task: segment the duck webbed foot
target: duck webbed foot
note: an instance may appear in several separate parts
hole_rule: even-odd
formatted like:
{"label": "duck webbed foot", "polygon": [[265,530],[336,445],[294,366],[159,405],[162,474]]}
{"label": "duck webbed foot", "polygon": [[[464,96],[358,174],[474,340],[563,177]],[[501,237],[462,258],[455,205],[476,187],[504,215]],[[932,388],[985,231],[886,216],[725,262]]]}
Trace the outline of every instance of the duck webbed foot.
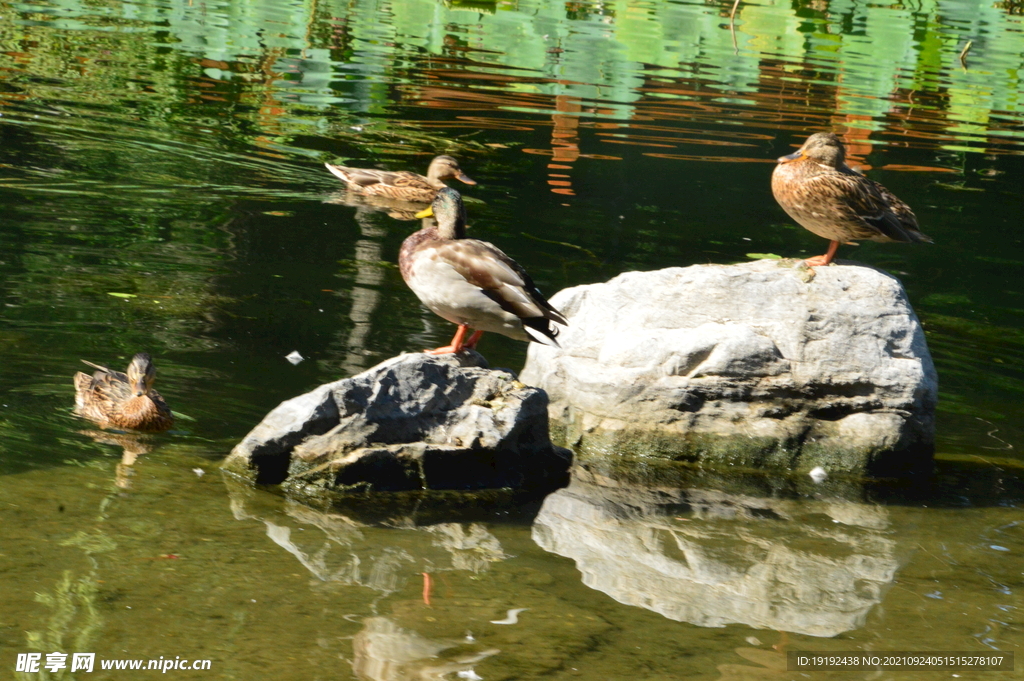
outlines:
{"label": "duck webbed foot", "polygon": [[467,342],[464,339],[469,326],[460,324],[451,342],[448,346],[439,347],[434,349],[425,349],[423,353],[434,355],[457,353],[461,352],[465,348],[475,348],[476,344],[483,332],[478,331],[473,334]]}
{"label": "duck webbed foot", "polygon": [[807,265],[813,267],[829,265],[832,261],[840,244],[840,241],[832,240],[830,244],[829,248],[826,254],[806,259],[804,261]]}
{"label": "duck webbed foot", "polygon": [[469,339],[464,345],[464,348],[475,349],[478,342],[482,336],[484,332],[479,330],[476,330]]}

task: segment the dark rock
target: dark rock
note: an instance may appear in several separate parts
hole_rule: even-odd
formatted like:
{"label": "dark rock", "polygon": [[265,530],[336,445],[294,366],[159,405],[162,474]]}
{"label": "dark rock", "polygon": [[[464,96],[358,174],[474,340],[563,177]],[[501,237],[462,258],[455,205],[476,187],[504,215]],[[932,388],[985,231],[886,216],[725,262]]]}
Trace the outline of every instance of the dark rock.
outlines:
{"label": "dark rock", "polygon": [[473,351],[454,355],[405,354],[389,360],[354,377],[327,384],[278,406],[235,447],[224,463],[225,469],[260,483],[277,484],[294,493],[316,497],[334,491],[389,491],[504,488],[553,488],[562,483],[572,455],[552,445],[548,433],[547,396],[542,390],[522,385],[510,371],[487,369],[483,357]]}

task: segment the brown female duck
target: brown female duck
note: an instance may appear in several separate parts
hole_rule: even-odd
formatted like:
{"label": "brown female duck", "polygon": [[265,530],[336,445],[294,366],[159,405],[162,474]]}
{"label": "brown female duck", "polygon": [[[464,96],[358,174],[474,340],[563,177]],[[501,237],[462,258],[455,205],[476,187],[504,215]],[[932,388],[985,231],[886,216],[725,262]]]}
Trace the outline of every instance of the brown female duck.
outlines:
{"label": "brown female duck", "polygon": [[[466,218],[461,196],[452,188],[442,188],[430,207],[417,217],[435,216],[438,226],[426,227],[406,238],[400,250],[399,263],[403,278],[424,305],[443,318],[459,326],[450,345],[426,351],[432,354],[457,353],[465,347],[473,348],[484,331],[496,332],[517,339],[556,345],[557,328],[552,322],[565,325],[567,321],[544,297],[521,266],[492,244],[466,237]],[[468,341],[464,338],[469,327],[476,331]]]}
{"label": "brown female duck", "polygon": [[79,371],[74,377],[76,392],[76,413],[93,421],[102,427],[148,431],[162,431],[171,428],[174,422],[171,411],[158,392],[151,388],[155,379],[155,368],[149,355],[145,353],[138,353],[133,357],[126,374],[83,360],[83,362],[97,370],[92,376]]}
{"label": "brown female duck", "polygon": [[406,171],[387,171],[372,169],[361,169],[329,164],[325,164],[328,170],[347,184],[350,190],[367,195],[420,203],[431,203],[440,189],[447,186],[443,180],[454,178],[466,184],[475,186],[476,182],[463,173],[456,159],[447,155],[439,155],[431,161],[426,176]]}
{"label": "brown female duck", "polygon": [[796,152],[780,158],[772,176],[772,191],[777,201],[794,220],[813,233],[831,241],[827,254],[806,259],[807,265],[818,266],[830,264],[840,244],[860,240],[887,242],[932,242],[931,238],[919,231],[915,215],[907,205],[881,185],[849,168],[845,163],[845,149],[839,138],[833,133],[814,133]]}

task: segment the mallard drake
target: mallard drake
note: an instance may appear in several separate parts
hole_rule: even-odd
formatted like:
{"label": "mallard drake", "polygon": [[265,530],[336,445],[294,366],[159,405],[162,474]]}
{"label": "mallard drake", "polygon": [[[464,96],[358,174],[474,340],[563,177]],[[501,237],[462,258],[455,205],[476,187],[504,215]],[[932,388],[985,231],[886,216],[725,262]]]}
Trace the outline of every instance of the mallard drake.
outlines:
{"label": "mallard drake", "polygon": [[83,362],[97,370],[91,376],[79,371],[74,377],[76,392],[76,413],[96,422],[99,426],[144,431],[163,431],[172,427],[174,420],[171,411],[159,393],[152,388],[155,377],[155,368],[149,354],[139,353],[133,357],[126,374],[83,360]]}
{"label": "mallard drake", "polygon": [[845,148],[837,135],[830,133],[815,133],[794,153],[780,157],[772,175],[772,189],[775,199],[792,218],[807,230],[832,241],[826,254],[805,260],[808,265],[819,266],[830,264],[840,244],[860,240],[887,242],[932,242],[931,238],[919,231],[916,217],[910,207],[878,183],[849,168],[845,163]]}
{"label": "mallard drake", "polygon": [[[550,305],[521,266],[492,244],[466,237],[466,215],[460,194],[452,188],[442,188],[429,208],[421,212],[418,217],[435,216],[437,225],[423,228],[405,239],[400,250],[399,265],[404,280],[425,306],[443,318],[459,326],[450,345],[425,351],[432,354],[457,353],[465,347],[473,348],[484,331],[491,331],[521,340],[533,341],[557,346],[558,328],[551,322],[566,325],[567,321],[560,312]],[[471,328],[476,331],[469,340],[465,340],[466,331]]]}
{"label": "mallard drake", "polygon": [[383,197],[419,203],[431,203],[440,189],[447,186],[442,180],[454,178],[468,185],[475,185],[476,182],[463,173],[456,159],[448,155],[439,155],[431,161],[426,176],[407,171],[387,171],[372,169],[361,169],[329,164],[324,164],[330,172],[345,182],[350,190],[371,196]]}

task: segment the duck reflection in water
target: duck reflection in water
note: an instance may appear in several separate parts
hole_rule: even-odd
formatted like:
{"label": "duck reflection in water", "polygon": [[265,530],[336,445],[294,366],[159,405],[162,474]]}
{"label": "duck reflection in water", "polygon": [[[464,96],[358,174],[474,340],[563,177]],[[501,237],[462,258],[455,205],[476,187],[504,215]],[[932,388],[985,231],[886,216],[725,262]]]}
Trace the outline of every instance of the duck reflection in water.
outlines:
{"label": "duck reflection in water", "polygon": [[919,231],[916,217],[910,207],[881,185],[853,170],[845,162],[845,148],[837,135],[830,133],[815,133],[794,153],[780,157],[772,175],[772,192],[778,203],[800,225],[815,234],[831,241],[827,253],[804,261],[811,266],[823,266],[831,263],[840,244],[863,240],[886,242],[932,242],[931,238]]}
{"label": "duck reflection in water", "polygon": [[148,442],[145,434],[139,433],[115,432],[91,430],[83,430],[78,432],[91,438],[98,444],[119,446],[122,451],[122,456],[115,468],[115,487],[126,491],[132,488],[132,478],[136,472],[134,468],[139,456],[150,453],[153,448],[152,443]]}
{"label": "duck reflection in water", "polygon": [[416,215],[422,208],[422,203],[384,197],[370,196],[356,192],[340,190],[329,194],[323,199],[323,203],[348,206],[356,208],[357,222],[367,213],[384,213],[395,220],[410,221],[418,219]]}

